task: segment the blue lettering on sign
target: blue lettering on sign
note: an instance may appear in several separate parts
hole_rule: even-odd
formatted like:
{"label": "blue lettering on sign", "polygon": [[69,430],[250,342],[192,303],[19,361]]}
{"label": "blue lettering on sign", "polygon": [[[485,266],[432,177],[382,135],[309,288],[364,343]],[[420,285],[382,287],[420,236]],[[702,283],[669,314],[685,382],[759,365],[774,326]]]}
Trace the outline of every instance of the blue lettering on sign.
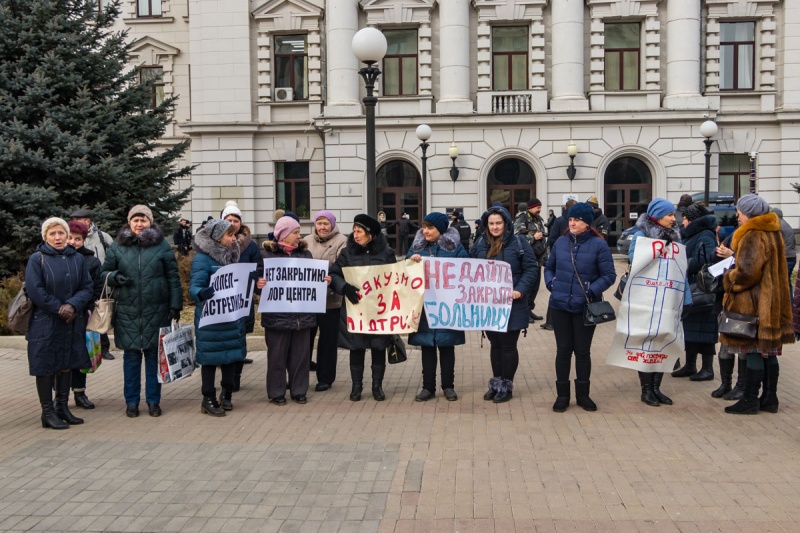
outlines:
{"label": "blue lettering on sign", "polygon": [[444,302],[426,301],[425,306],[427,311],[430,329],[462,329],[478,330],[490,328],[494,330],[505,330],[510,316],[510,308],[498,307],[464,303],[451,306]]}

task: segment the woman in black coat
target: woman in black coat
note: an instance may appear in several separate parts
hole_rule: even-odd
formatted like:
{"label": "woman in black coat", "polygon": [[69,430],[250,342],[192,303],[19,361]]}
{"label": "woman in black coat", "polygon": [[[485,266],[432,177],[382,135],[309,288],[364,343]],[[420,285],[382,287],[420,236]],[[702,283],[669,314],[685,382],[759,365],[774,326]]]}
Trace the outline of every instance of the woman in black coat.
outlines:
{"label": "woman in black coat", "polygon": [[[92,298],[92,282],[82,256],[68,245],[69,227],[63,219],[52,217],[43,222],[41,233],[44,243],[39,245],[28,261],[25,274],[26,291],[34,306],[29,329],[26,336],[30,376],[35,376],[38,395],[42,409],[41,422],[44,428],[65,429],[71,424],[82,424],[83,420],[72,415],[68,408],[68,400],[71,382],[71,370],[90,367],[90,363],[85,342],[86,325],[88,320],[87,308]],[[56,392],[54,405],[52,392],[54,384]]]}
{"label": "woman in black coat", "polygon": [[[338,294],[342,294],[353,304],[358,304],[361,295],[358,288],[350,284],[344,279],[342,268],[352,266],[366,266],[387,264],[396,262],[394,250],[389,247],[379,221],[365,214],[359,214],[354,219],[353,233],[348,237],[348,241],[330,270],[331,286]],[[386,351],[391,343],[391,335],[377,335],[359,334],[348,332],[346,326],[346,305],[342,305],[342,315],[343,320],[339,337],[339,346],[350,350],[350,367],[352,382],[352,389],[349,397],[351,401],[360,401],[363,388],[363,376],[366,349],[371,349],[372,365],[372,393],[376,401],[385,401],[385,394],[382,388],[386,365]]]}

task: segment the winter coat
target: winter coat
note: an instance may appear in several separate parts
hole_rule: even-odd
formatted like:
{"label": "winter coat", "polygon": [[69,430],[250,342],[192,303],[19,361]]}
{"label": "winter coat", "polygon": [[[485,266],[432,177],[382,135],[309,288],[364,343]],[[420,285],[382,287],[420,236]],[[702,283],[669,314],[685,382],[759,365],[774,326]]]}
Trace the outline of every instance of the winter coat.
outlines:
{"label": "winter coat", "polygon": [[545,267],[544,277],[545,285],[551,293],[549,302],[550,308],[571,313],[582,313],[588,298],[592,302],[602,300],[602,294],[616,281],[616,273],[612,256],[605,240],[596,236],[590,229],[578,235],[569,233],[560,237],[555,241]]}
{"label": "winter coat", "polygon": [[[445,233],[441,234],[439,238],[435,243],[431,243],[426,240],[421,229],[417,232],[411,247],[406,256],[407,259],[416,254],[426,257],[437,257],[444,258],[448,257],[467,258],[469,254],[460,243],[460,235],[456,228],[450,226]],[[446,329],[430,329],[427,320],[426,314],[423,312],[417,332],[409,334],[408,344],[416,346],[453,346],[465,344],[465,335],[463,331]]]}
{"label": "winter coat", "polygon": [[548,236],[547,243],[548,248],[552,248],[558,238],[562,236],[567,232],[568,228],[568,219],[565,214],[555,219],[552,225]]}
{"label": "winter coat", "polygon": [[195,235],[195,247],[197,251],[191,265],[189,295],[196,302],[194,317],[197,362],[202,365],[223,365],[243,360],[246,353],[246,331],[245,326],[246,316],[234,321],[207,325],[200,329],[199,325],[205,303],[200,300],[198,293],[210,285],[211,276],[221,267],[238,262],[240,253],[238,247],[229,248],[210,238],[204,230]]}
{"label": "winter coat", "polygon": [[173,236],[173,242],[178,249],[184,253],[188,252],[189,249],[191,249],[192,241],[192,235],[191,228],[182,226],[180,223]]}
{"label": "winter coat", "polygon": [[[155,224],[146,229],[138,236],[126,225],[121,228],[115,241],[108,250],[101,275],[109,275],[109,286],[115,287],[116,315],[114,324],[115,346],[124,350],[157,349],[159,329],[170,325],[170,309],[181,310],[183,305],[183,296],[176,258],[159,227]],[[118,285],[117,276],[121,274],[128,278],[129,282],[125,287]]]}
{"label": "winter coat", "polygon": [[601,209],[597,208],[594,211],[594,218],[590,226],[597,231],[602,235],[603,239],[607,241],[610,225],[608,218],[604,215]]}
{"label": "winter coat", "polygon": [[104,284],[104,278],[101,274],[102,264],[92,251],[83,246],[75,250],[78,254],[82,255],[93,285],[92,298],[88,306],[88,310],[93,311],[95,307],[96,300],[100,298]]}
{"label": "winter coat", "polygon": [[796,242],[793,228],[786,221],[781,218],[780,220],[781,224],[781,231],[785,246],[785,255],[787,260],[796,260]]}
{"label": "winter coat", "polygon": [[[315,227],[312,231],[312,234],[308,235],[304,239],[311,254],[314,259],[329,261],[329,270],[336,260],[340,252],[345,246],[347,242],[347,237],[340,232],[338,227],[334,226],[328,235],[321,239],[317,234]],[[342,305],[342,296],[336,293],[329,284],[327,295],[326,309],[339,309]]]}
{"label": "winter coat", "polygon": [[513,234],[513,223],[507,211],[501,207],[490,207],[482,216],[482,225],[488,228],[487,221],[489,216],[493,214],[500,214],[504,217],[506,233],[503,238],[503,244],[498,255],[492,258],[487,257],[490,248],[488,229],[484,235],[475,242],[469,253],[471,258],[500,260],[509,264],[512,272],[512,278],[513,290],[520,292],[522,297],[512,301],[511,311],[508,324],[507,331],[514,331],[526,329],[529,323],[529,309],[527,303],[527,296],[532,290],[536,276],[539,272],[538,265],[533,251],[525,238]]}
{"label": "winter coat", "polygon": [[[331,286],[337,294],[343,294],[343,289],[347,283],[344,277],[342,268],[350,266],[361,266],[382,265],[396,262],[394,250],[388,246],[386,238],[383,234],[375,236],[366,246],[362,246],[355,242],[351,233],[347,238],[347,242],[329,272],[332,279]],[[391,344],[391,335],[383,335],[360,334],[347,331],[346,322],[346,302],[341,306],[339,338],[338,343],[340,348],[352,350],[363,350],[367,349],[384,350]]]}
{"label": "winter coat", "polygon": [[[704,264],[711,263],[715,255],[715,249],[717,244],[715,231],[717,223],[715,215],[705,215],[693,221],[681,231],[687,252],[687,281],[691,283],[695,282],[697,274]],[[686,342],[715,344],[717,340],[717,317],[713,309],[697,313],[690,313],[683,318],[684,337]]]}
{"label": "winter coat", "polygon": [[[317,325],[315,313],[293,313],[280,312],[276,313],[261,313],[261,324],[265,329],[280,330],[298,330],[314,328]],[[298,258],[313,259],[311,252],[307,248],[307,244],[305,240],[300,240],[297,248],[290,254],[285,251],[283,245],[275,241],[266,241],[263,243],[265,259],[276,258]]]}
{"label": "winter coat", "polygon": [[[82,369],[90,366],[85,337],[88,318],[87,309],[92,297],[92,282],[81,255],[70,245],[59,251],[44,243],[39,245],[28,261],[25,273],[26,291],[34,306],[29,329],[26,338],[28,342],[27,349],[30,375],[41,376],[63,370]],[[68,324],[58,316],[58,309],[68,302],[76,311],[75,318]]]}
{"label": "winter coat", "polygon": [[107,249],[112,245],[113,240],[108,233],[102,231],[93,223],[91,223],[86,239],[84,241],[84,247],[92,251],[101,263],[103,263],[105,259]]}
{"label": "winter coat", "polygon": [[[242,225],[236,235],[240,254],[239,263],[256,263],[258,275],[263,275],[263,259],[257,243],[252,240],[252,235],[250,230],[246,225]],[[255,311],[256,305],[251,306],[251,312],[249,316],[245,318],[245,326],[247,334],[254,332],[255,318]],[[260,290],[256,289],[255,293],[260,295]]]}
{"label": "winter coat", "polygon": [[754,345],[761,351],[775,350],[795,341],[792,325],[791,306],[786,288],[788,273],[783,241],[780,231],[780,222],[776,214],[772,212],[764,215],[753,217],[736,229],[730,245],[736,256],[735,266],[727,271],[723,276],[725,292],[723,299],[724,309],[731,312],[749,315],[757,314],[759,319],[757,339],[753,341],[745,341],[720,333],[719,342],[731,346]]}

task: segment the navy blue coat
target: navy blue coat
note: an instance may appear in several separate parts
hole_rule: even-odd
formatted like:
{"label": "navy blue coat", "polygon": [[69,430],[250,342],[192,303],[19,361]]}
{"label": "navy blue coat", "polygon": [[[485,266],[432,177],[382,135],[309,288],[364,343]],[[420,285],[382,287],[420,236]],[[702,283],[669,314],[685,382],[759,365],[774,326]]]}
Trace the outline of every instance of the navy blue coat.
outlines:
{"label": "navy blue coat", "polygon": [[[89,368],[91,364],[87,352],[85,335],[88,318],[87,307],[92,300],[93,284],[82,255],[77,253],[70,245],[59,251],[44,243],[39,245],[28,261],[25,273],[26,291],[34,306],[29,329],[26,338],[28,342],[27,350],[30,375],[41,376],[64,370]],[[76,312],[74,320],[68,324],[58,316],[58,309],[65,303],[71,304]]]}
{"label": "navy blue coat", "polygon": [[[239,263],[255,263],[258,265],[257,270],[260,274],[263,273],[263,259],[259,247],[252,238],[252,234],[247,226],[242,225],[237,235],[237,240],[241,251]],[[252,306],[250,315],[245,318],[245,325],[247,333],[251,333],[254,331],[255,319],[255,306]],[[256,294],[260,294],[260,290],[256,290]]]}
{"label": "navy blue coat", "polygon": [[[459,257],[464,258],[468,257],[468,253],[460,243],[460,234],[456,227],[451,226],[439,238],[435,243],[431,243],[426,240],[421,229],[417,233],[405,258],[409,258],[413,255],[418,254],[424,257]],[[425,314],[423,312],[417,332],[409,334],[408,344],[416,346],[453,346],[465,344],[465,336],[464,331],[447,329],[430,329]]]}
{"label": "navy blue coat", "polygon": [[[590,301],[601,301],[603,292],[616,281],[616,273],[612,256],[606,241],[588,230],[576,236],[569,233],[558,238],[553,245],[544,273],[546,286],[551,293],[549,304],[552,309],[574,313],[582,313],[585,305],[587,294]],[[582,288],[578,275],[583,284]],[[573,254],[575,263],[573,267]]]}
{"label": "navy blue coat", "polygon": [[199,324],[204,306],[197,295],[201,290],[209,287],[211,276],[223,266],[237,262],[239,248],[227,248],[211,239],[203,229],[195,235],[195,245],[197,252],[191,264],[189,295],[196,302],[194,318],[197,362],[202,365],[223,365],[243,360],[246,353],[246,345],[245,316],[235,321],[208,325],[200,329]]}
{"label": "navy blue coat", "polygon": [[506,233],[503,238],[503,245],[500,252],[497,256],[490,258],[508,263],[512,271],[512,277],[513,289],[521,293],[523,297],[513,301],[507,331],[514,331],[526,329],[529,323],[529,311],[527,303],[527,296],[531,291],[539,271],[533,250],[524,237],[513,234],[513,222],[507,211],[501,207],[491,207],[482,216],[483,226],[487,228],[486,233],[475,242],[469,253],[472,258],[487,259],[490,245],[487,236],[489,232],[487,221],[490,214],[500,214],[504,217]]}
{"label": "navy blue coat", "polygon": [[[688,265],[687,270],[689,283],[694,282],[697,274],[702,266],[707,263],[711,263],[715,257],[715,249],[717,245],[715,229],[718,221],[714,215],[706,215],[693,221],[686,227],[681,230],[682,235],[687,251]],[[718,338],[717,325],[717,319],[713,309],[704,312],[688,314],[683,320],[684,336],[686,342],[704,343],[715,344]]]}

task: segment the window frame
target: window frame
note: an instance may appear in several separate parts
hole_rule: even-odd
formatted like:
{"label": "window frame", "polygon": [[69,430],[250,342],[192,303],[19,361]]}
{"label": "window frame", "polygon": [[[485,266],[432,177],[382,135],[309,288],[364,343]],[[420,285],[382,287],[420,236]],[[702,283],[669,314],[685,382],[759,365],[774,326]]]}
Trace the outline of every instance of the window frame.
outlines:
{"label": "window frame", "polygon": [[[288,87],[293,89],[294,93],[293,99],[304,101],[309,99],[308,91],[309,77],[308,33],[290,33],[288,34],[278,34],[274,35],[273,40],[274,52],[273,56],[275,76],[275,88],[282,87]],[[304,94],[298,96],[297,86],[295,78],[295,72],[293,68],[289,68],[289,85],[283,85],[278,82],[279,71],[278,70],[279,58],[287,59],[291,65],[296,58],[302,58],[303,62],[303,70],[301,84]],[[285,38],[302,38],[304,42],[304,51],[302,54],[292,53],[285,53],[279,52],[278,39],[283,39]]]}
{"label": "window frame", "polygon": [[[144,84],[152,80],[151,88],[151,99],[147,109],[154,109],[160,105],[166,98],[164,91],[165,86],[164,79],[164,70],[163,66],[157,65],[144,65],[139,67],[139,83]],[[145,79],[143,75],[144,71],[158,71],[159,75],[153,78]],[[161,93],[159,97],[159,86],[161,89]]]}
{"label": "window frame", "polygon": [[[145,0],[148,6],[147,13],[143,14],[141,11],[141,4],[142,0],[136,0],[136,10],[137,18],[161,18],[163,15],[163,0]],[[153,7],[154,3],[158,5],[160,13],[158,14],[153,14]],[[102,0],[98,0],[98,4],[102,4]]]}
{"label": "window frame", "polygon": [[[384,33],[388,31],[393,32],[413,32],[416,52],[412,54],[386,54],[383,59],[382,96],[417,96],[419,93],[419,61],[418,30],[415,28],[398,28],[396,29],[385,29]],[[397,59],[398,81],[398,93],[387,93],[386,82],[388,80],[386,61],[388,59]],[[413,58],[414,64],[414,93],[404,93],[403,88],[403,67],[404,59],[410,59]]]}
{"label": "window frame", "polygon": [[[750,20],[744,20],[742,21],[730,21],[720,22],[720,45],[719,43],[720,61],[719,91],[755,91],[755,75],[756,37],[756,21]],[[752,24],[753,32],[753,41],[722,41],[722,26],[727,25],[736,25],[738,24]],[[740,48],[748,45],[752,47],[750,71],[750,88],[739,88],[739,56]],[[725,65],[722,60],[723,50],[724,46],[731,46],[733,54],[733,70],[732,74],[733,86],[728,88],[723,86],[725,78],[723,70]]]}
{"label": "window frame", "polygon": [[[626,24],[638,26],[639,32],[639,44],[637,48],[620,47],[614,48],[604,47],[604,65],[608,63],[608,56],[612,54],[618,54],[620,67],[618,80],[619,88],[609,90],[607,82],[608,70],[604,67],[603,71],[604,75],[604,90],[617,92],[632,91],[638,91],[641,87],[641,50],[642,46],[641,39],[641,24],[637,22],[609,22],[604,26]],[[636,58],[636,88],[625,88],[625,62],[624,64],[625,53],[635,52]]]}
{"label": "window frame", "polygon": [[[717,189],[721,192],[729,192],[733,194],[734,201],[738,201],[741,196],[749,193],[750,183],[750,158],[748,154],[732,153],[719,153],[719,160],[718,183]],[[722,190],[722,182],[725,177],[732,179],[733,191]],[[733,166],[741,168],[742,164],[746,164],[746,170],[737,170],[733,171],[723,170],[724,167]],[[731,158],[730,162],[725,160]],[[736,163],[734,164],[725,164],[727,163]]]}
{"label": "window frame", "polygon": [[[523,25],[512,25],[510,26],[492,26],[491,43],[492,43],[491,54],[491,69],[492,91],[521,91],[528,90],[529,86],[529,64],[530,38],[526,39],[525,45],[521,51],[504,51],[500,52],[495,50],[495,40],[494,31],[498,28],[521,28],[528,32],[529,28]],[[498,57],[504,57],[507,63],[508,77],[506,81],[508,89],[497,89],[496,84],[495,67]],[[522,86],[523,87],[518,89],[513,87],[514,76],[513,61],[513,56],[524,56],[525,71]]]}
{"label": "window frame", "polygon": [[[311,215],[310,207],[311,197],[310,161],[275,161],[275,209],[282,209],[291,211],[303,219],[309,219]],[[292,165],[305,164],[305,177],[301,178],[286,178],[286,164]],[[302,199],[306,204],[307,213],[302,213],[296,208],[303,203],[298,201],[297,184],[306,183],[307,198]],[[287,187],[290,192],[289,196],[291,200],[289,206],[286,200],[286,193]],[[283,206],[279,197],[281,189],[281,183],[283,186]]]}

